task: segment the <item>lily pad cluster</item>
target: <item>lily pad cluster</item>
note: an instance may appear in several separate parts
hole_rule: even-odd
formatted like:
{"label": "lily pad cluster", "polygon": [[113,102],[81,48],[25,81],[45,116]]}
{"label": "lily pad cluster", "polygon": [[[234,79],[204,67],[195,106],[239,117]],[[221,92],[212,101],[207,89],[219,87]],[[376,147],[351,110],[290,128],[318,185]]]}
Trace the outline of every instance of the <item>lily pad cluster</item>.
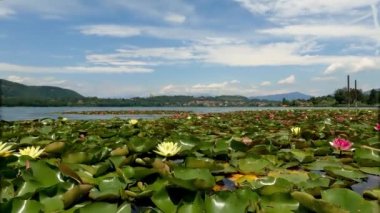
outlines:
{"label": "lily pad cluster", "polygon": [[[378,122],[376,111],[361,110],[357,111],[339,110],[284,110],[280,111],[249,111],[166,117],[155,120],[90,120],[44,119],[29,121],[1,122],[1,128],[0,173],[0,212],[150,212],[341,212],[379,212],[380,192],[380,148],[379,131],[375,128]],[[38,158],[24,154],[18,155],[23,150],[34,150]]]}

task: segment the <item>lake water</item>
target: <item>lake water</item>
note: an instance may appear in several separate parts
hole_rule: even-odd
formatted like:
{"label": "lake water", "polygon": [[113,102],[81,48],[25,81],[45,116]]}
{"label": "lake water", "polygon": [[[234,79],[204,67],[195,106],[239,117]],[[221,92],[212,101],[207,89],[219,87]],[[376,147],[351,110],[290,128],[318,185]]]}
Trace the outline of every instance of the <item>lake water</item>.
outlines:
{"label": "lake water", "polygon": [[[145,110],[165,110],[188,111],[196,113],[226,112],[241,111],[245,111],[250,110],[254,111],[259,110],[279,110],[302,109],[338,109],[336,108],[314,108],[312,107],[308,108],[302,107],[304,108],[291,107],[288,108],[282,107],[217,107],[0,107],[0,120],[14,121],[17,120],[30,120],[44,118],[56,118],[60,116],[70,119],[90,120],[93,119],[110,119],[115,117],[124,118],[122,119],[132,118],[153,119],[161,117],[166,115],[146,115],[142,114],[126,115],[91,115],[69,114],[61,114],[62,112],[79,111],[112,111]],[[375,108],[367,108],[370,109],[377,109]]]}

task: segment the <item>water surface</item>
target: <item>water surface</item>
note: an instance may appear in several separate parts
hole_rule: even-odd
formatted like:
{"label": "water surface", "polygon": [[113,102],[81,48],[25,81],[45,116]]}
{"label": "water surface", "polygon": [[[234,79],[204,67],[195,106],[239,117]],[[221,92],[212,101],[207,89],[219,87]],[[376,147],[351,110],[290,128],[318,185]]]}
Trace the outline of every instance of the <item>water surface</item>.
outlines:
{"label": "water surface", "polygon": [[[69,119],[91,120],[92,119],[110,119],[116,117],[124,119],[132,118],[153,119],[161,117],[166,115],[143,114],[109,115],[92,115],[70,114],[62,114],[62,112],[79,111],[116,111],[143,110],[145,111],[150,110],[154,110],[187,111],[197,113],[209,113],[222,112],[245,111],[250,110],[254,111],[259,110],[272,110],[309,109],[340,109],[338,108],[334,108],[300,107],[0,107],[0,119],[9,121],[22,120],[30,120],[44,118],[50,118],[65,117]],[[375,108],[367,108],[370,109],[377,109]]]}

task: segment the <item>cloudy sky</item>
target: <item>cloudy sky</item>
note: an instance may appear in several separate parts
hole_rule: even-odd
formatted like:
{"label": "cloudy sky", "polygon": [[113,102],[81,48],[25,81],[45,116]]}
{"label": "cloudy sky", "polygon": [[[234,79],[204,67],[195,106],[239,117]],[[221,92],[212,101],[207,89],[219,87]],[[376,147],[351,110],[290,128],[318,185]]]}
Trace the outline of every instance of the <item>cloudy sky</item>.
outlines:
{"label": "cloudy sky", "polygon": [[31,85],[52,85],[73,89],[87,96],[110,97],[125,97],[169,94],[204,95],[219,95],[223,94],[253,96],[296,91],[312,95],[325,95],[345,86],[346,75],[351,75],[351,79],[357,79],[359,88],[366,90],[380,87],[380,0],[161,0],[0,0],[0,78]]}

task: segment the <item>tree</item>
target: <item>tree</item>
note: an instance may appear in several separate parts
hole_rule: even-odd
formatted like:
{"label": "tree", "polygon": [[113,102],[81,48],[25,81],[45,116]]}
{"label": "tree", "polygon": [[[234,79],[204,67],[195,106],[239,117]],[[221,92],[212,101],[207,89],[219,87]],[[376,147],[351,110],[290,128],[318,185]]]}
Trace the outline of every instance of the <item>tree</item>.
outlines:
{"label": "tree", "polygon": [[373,89],[370,92],[369,97],[367,103],[371,105],[377,104],[380,103],[380,91],[375,91],[377,90]]}
{"label": "tree", "polygon": [[337,89],[334,93],[334,97],[338,104],[347,104],[349,99],[351,104],[355,102],[355,96],[358,102],[363,102],[365,99],[365,97],[361,89],[350,89],[350,94],[348,97],[348,93],[347,88],[339,88],[341,89]]}

